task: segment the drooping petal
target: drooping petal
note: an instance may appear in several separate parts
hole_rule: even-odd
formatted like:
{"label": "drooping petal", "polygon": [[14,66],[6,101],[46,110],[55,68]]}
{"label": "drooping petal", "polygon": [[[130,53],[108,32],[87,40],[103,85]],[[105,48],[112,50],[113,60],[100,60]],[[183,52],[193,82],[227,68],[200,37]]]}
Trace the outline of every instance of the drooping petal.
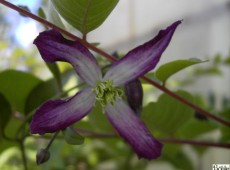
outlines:
{"label": "drooping petal", "polygon": [[87,48],[83,46],[80,42],[76,41],[73,41],[65,39],[59,32],[53,29],[51,30],[45,31],[39,34],[37,38],[34,40],[34,44],[36,45],[43,59],[47,62],[63,61],[72,64],[76,71],[83,81],[92,86],[94,86],[95,85],[97,81],[101,80],[102,76],[101,71],[95,58],[94,57]]}
{"label": "drooping petal", "polygon": [[149,160],[154,159],[160,156],[162,147],[162,144],[155,139],[142,121],[134,114],[130,107],[129,107],[120,99],[119,99],[114,103],[114,107],[110,104],[107,105],[105,109],[106,113],[107,116],[110,122],[120,135],[122,137],[131,145],[134,151],[135,151],[139,158],[144,158]]}
{"label": "drooping petal", "polygon": [[65,128],[77,121],[81,119],[90,112],[94,103],[95,103],[95,96],[91,89],[87,88],[79,92],[74,96],[73,97],[68,99],[69,100],[51,100],[44,103],[36,112],[33,117],[30,125],[30,129],[32,134],[36,134],[37,133],[41,135],[45,133],[52,133]]}
{"label": "drooping petal", "polygon": [[143,89],[141,83],[139,79],[136,79],[131,81],[127,83],[126,83],[124,87],[127,100],[127,101],[129,105],[132,109],[136,115],[140,117],[142,111],[143,95]]}
{"label": "drooping petal", "polygon": [[177,21],[170,26],[164,30],[161,30],[156,37],[142,45],[132,50],[128,53],[121,59],[114,63],[106,74],[104,78],[104,80],[108,79],[113,80],[115,86],[118,86],[126,83],[146,73],[154,68],[160,59],[161,56],[164,51],[167,47],[173,35],[173,34],[177,27],[181,22],[182,21]]}

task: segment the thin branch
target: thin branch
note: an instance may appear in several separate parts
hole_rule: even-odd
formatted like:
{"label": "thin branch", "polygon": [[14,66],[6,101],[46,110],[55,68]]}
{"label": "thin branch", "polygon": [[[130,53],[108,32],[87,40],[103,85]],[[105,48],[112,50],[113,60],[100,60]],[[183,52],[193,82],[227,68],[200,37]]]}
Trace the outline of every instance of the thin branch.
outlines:
{"label": "thin branch", "polygon": [[97,132],[93,131],[80,128],[74,128],[74,130],[80,134],[85,137],[96,138],[115,138],[119,137],[114,133],[104,132]]}
{"label": "thin branch", "polygon": [[24,166],[24,170],[28,170],[27,163],[26,155],[25,150],[24,143],[24,139],[23,139],[19,142],[22,155],[23,164]]}
{"label": "thin branch", "polygon": [[215,147],[230,148],[230,143],[217,143],[205,141],[196,141],[192,140],[180,139],[164,138],[159,139],[161,142],[166,143],[182,144],[198,145],[199,146]]}
{"label": "thin branch", "polygon": [[58,131],[54,133],[46,148],[44,149],[47,151],[48,151],[53,142],[56,138],[59,132],[60,131]]}
{"label": "thin branch", "polygon": [[87,41],[87,34],[83,34],[82,40],[83,39],[85,41]]}
{"label": "thin branch", "polygon": [[[217,143],[205,141],[198,141],[182,139],[166,138],[159,138],[158,140],[164,143],[184,144],[196,145],[200,146],[213,147],[230,148],[230,143]],[[80,128],[74,128],[74,130],[75,130],[79,133],[85,137],[96,138],[118,138],[119,136],[117,134],[113,133],[106,132],[108,133],[102,132],[97,132]]]}
{"label": "thin branch", "polygon": [[[195,145],[199,146],[208,147],[215,147],[226,148],[230,148],[230,143],[219,143],[215,142],[201,141],[190,140],[184,139],[166,138],[159,138],[156,140],[158,140],[163,143],[181,144]],[[90,130],[79,128],[73,128],[74,130],[84,137],[89,138],[112,138],[116,139],[119,138],[119,135],[111,132],[98,132]],[[36,138],[50,140],[51,137],[45,136],[33,136]],[[61,140],[64,138],[59,136],[55,138]]]}
{"label": "thin branch", "polygon": [[[6,6],[19,12],[43,24],[48,26],[61,32],[70,38],[71,38],[80,42],[87,47],[99,54],[103,56],[112,61],[116,61],[117,59],[112,56],[101,50],[89,43],[76,36],[65,30],[51,23],[46,20],[35,15],[19,7],[8,2],[3,0],[3,1],[0,2],[1,3]],[[202,114],[223,124],[230,127],[230,122],[225,120],[224,119],[210,113],[199,107],[195,105],[189,101],[185,99],[174,93],[168,89],[163,86],[144,76],[142,76],[142,79],[146,81],[159,89],[164,92],[181,102],[197,111],[198,111]]]}

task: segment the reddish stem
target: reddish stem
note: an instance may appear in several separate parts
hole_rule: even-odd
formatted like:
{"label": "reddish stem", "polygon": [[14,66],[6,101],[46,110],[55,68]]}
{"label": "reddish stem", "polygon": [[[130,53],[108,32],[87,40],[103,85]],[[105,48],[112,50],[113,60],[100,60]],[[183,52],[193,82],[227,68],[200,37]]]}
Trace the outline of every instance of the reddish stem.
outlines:
{"label": "reddish stem", "polygon": [[83,34],[82,40],[83,39],[85,41],[87,41],[87,34]]}
{"label": "reddish stem", "polygon": [[[46,20],[35,15],[19,7],[8,2],[3,0],[3,1],[0,2],[1,3],[6,6],[19,12],[43,24],[59,31],[71,38],[80,42],[92,50],[112,61],[116,61],[117,59],[103,51],[99,49],[91,44],[80,38],[57,26],[51,23]],[[202,114],[215,120],[227,126],[230,126],[230,122],[227,121],[221,118],[206,111],[190,102],[176,94],[171,91],[163,86],[144,76],[142,76],[142,79],[146,81],[164,92],[181,102],[197,111],[198,111]]]}
{"label": "reddish stem", "polygon": [[230,143],[216,143],[204,141],[196,141],[192,140],[180,139],[164,138],[158,140],[162,141],[160,142],[167,143],[183,144],[197,145],[202,146],[220,147],[225,148],[230,148]]}
{"label": "reddish stem", "polygon": [[[218,143],[203,141],[198,141],[182,139],[166,138],[159,138],[158,140],[164,143],[184,144],[195,145],[202,146],[213,147],[230,148],[230,143]],[[86,137],[97,138],[115,138],[120,137],[114,133],[103,132],[97,132],[80,128],[74,128],[77,132]]]}

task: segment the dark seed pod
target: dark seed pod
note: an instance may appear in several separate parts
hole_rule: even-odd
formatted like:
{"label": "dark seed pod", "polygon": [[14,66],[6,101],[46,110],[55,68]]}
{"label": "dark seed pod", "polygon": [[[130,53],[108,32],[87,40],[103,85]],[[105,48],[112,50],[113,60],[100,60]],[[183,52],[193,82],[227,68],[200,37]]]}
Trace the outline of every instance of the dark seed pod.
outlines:
{"label": "dark seed pod", "polygon": [[41,148],[43,149],[40,149],[37,153],[36,157],[36,161],[37,165],[43,164],[44,163],[48,161],[50,157],[50,152],[48,150]]}
{"label": "dark seed pod", "polygon": [[206,121],[209,119],[204,115],[196,111],[195,114],[195,118],[199,120]]}
{"label": "dark seed pod", "polygon": [[127,100],[129,105],[132,109],[137,115],[138,116],[140,116],[142,111],[143,95],[143,89],[141,83],[139,79],[136,79],[126,84],[125,85],[125,92]]}
{"label": "dark seed pod", "polygon": [[[29,12],[31,12],[29,8],[27,7],[29,6],[19,5],[17,6]],[[28,16],[22,13],[19,13],[20,15],[24,17],[28,17]]]}

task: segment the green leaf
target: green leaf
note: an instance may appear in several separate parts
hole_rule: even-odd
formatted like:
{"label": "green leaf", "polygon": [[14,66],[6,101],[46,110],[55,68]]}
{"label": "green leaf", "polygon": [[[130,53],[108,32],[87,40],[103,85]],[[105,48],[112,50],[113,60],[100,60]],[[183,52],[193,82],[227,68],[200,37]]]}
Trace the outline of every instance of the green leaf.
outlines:
{"label": "green leaf", "polygon": [[167,79],[174,74],[190,66],[201,63],[206,62],[207,61],[202,61],[198,59],[191,59],[187,60],[176,60],[165,64],[159,67],[156,72],[156,77],[163,82],[166,82]]}
{"label": "green leaf", "polygon": [[89,121],[94,128],[95,129],[100,131],[111,132],[112,130],[112,128],[107,118],[106,119],[106,115],[103,113],[102,106],[98,103],[100,102],[96,102],[96,103],[92,110],[88,115]]}
{"label": "green leaf", "polygon": [[[230,132],[229,127],[225,126],[226,125],[222,125],[220,126],[221,134],[221,140],[226,142],[230,141]],[[226,120],[230,121],[230,113],[229,115],[230,111],[230,108],[226,108],[226,109],[222,111],[223,112],[219,114]]]}
{"label": "green leaf", "polygon": [[164,143],[163,150],[162,152],[164,156],[165,155],[172,157],[175,157],[178,153],[180,150],[180,145],[175,144],[171,143]]}
{"label": "green leaf", "polygon": [[[38,14],[40,17],[45,19],[58,26],[64,29],[65,29],[65,27],[60,17],[54,7],[52,3],[50,2],[52,1],[48,1],[47,9],[45,10],[47,12],[44,12],[44,10],[41,8],[38,9]],[[45,25],[43,26],[47,29],[49,28]]]}
{"label": "green leaf", "polygon": [[[172,98],[172,97],[165,94],[162,94],[156,103],[149,103],[145,108],[144,106],[142,117],[144,121],[150,129],[151,130],[157,129],[168,134],[171,134],[178,130],[178,129],[193,117],[194,113],[193,109]],[[192,102],[194,100],[193,99],[192,95],[187,92],[183,91],[177,91],[176,94]]]}
{"label": "green leaf", "polygon": [[13,70],[6,70],[8,71],[1,72],[0,75],[0,93],[2,93],[11,105],[12,109],[12,111],[17,111],[21,113],[24,113],[24,108],[27,96],[28,96],[30,92],[35,86],[41,82],[41,80],[40,80],[31,74],[25,72]]}
{"label": "green leaf", "polygon": [[221,57],[221,55],[220,54],[216,54],[214,57],[213,62],[215,64],[220,64],[222,60]]}
{"label": "green leaf", "polygon": [[223,126],[219,129],[221,130],[221,141],[228,142],[230,141],[230,134],[229,127]]}
{"label": "green leaf", "polygon": [[[3,138],[3,140],[1,140],[0,141],[0,153],[13,146],[16,147],[17,147],[17,143],[18,143],[15,138],[17,132],[22,123],[22,120],[17,119],[13,116],[11,116],[10,119],[5,127],[4,132],[5,135],[9,138],[14,139],[14,141],[10,141],[6,140]],[[0,140],[2,138],[0,136]]]}
{"label": "green leaf", "polygon": [[67,143],[73,145],[79,145],[84,143],[84,138],[74,130],[70,127],[68,127],[64,130],[63,131],[64,137]]}
{"label": "green leaf", "polygon": [[209,66],[211,67],[203,68],[198,68],[194,71],[194,75],[197,76],[203,76],[212,75],[210,76],[215,75],[221,75],[222,73],[221,69],[215,66]]}
{"label": "green leaf", "polygon": [[57,82],[57,84],[60,89],[61,92],[62,87],[61,78],[61,74],[59,69],[57,63],[46,63],[46,64],[50,71],[53,75]]}
{"label": "green leaf", "polygon": [[52,2],[57,10],[64,19],[77,29],[84,34],[86,34],[91,31],[95,29],[102,24],[114,8],[118,2],[118,0],[66,0],[52,0]]}
{"label": "green leaf", "polygon": [[13,138],[14,139],[17,134],[16,133],[18,132],[19,128],[22,124],[23,123],[22,120],[16,118],[12,116],[10,120],[5,128],[5,135],[10,138]]}
{"label": "green leaf", "polygon": [[50,79],[50,80],[43,82],[40,83],[36,86],[34,88],[28,96],[26,102],[25,109],[25,113],[27,114],[35,109],[39,106],[44,102],[49,99],[55,96],[59,91],[57,84],[54,79]]}
{"label": "green leaf", "polygon": [[194,170],[194,168],[192,162],[187,155],[187,154],[184,153],[184,151],[180,150],[177,154],[172,156],[168,154],[163,154],[163,160],[165,160],[170,163],[176,168],[179,169]]}
{"label": "green leaf", "polygon": [[16,146],[20,147],[16,144],[18,143],[14,143],[16,142],[14,141],[0,140],[0,156],[2,156],[2,152],[3,152],[9,148],[12,147],[16,147],[14,146],[18,147]]}
{"label": "green leaf", "polygon": [[211,131],[217,128],[217,125],[210,122],[206,120],[201,121],[194,118],[189,121],[180,128],[177,133],[180,137],[188,139],[192,139],[198,136]]}
{"label": "green leaf", "polygon": [[0,92],[0,135],[1,133],[4,129],[9,121],[11,117],[11,108],[10,104],[2,94]]}
{"label": "green leaf", "polygon": [[230,65],[230,56],[228,56],[224,61],[224,62],[226,65]]}
{"label": "green leaf", "polygon": [[44,10],[41,8],[39,8],[38,11],[38,16],[44,19],[46,19],[46,16]]}
{"label": "green leaf", "polygon": [[65,27],[60,17],[54,7],[51,1],[48,1],[48,8],[47,13],[46,17],[47,15],[47,20],[64,29],[65,29]]}
{"label": "green leaf", "polygon": [[[39,106],[44,102],[49,99],[54,97],[61,92],[60,91],[59,87],[60,88],[56,82],[56,80],[52,78],[46,81],[43,81],[36,85],[31,91],[26,100],[25,111],[26,115],[27,114],[35,109]],[[66,83],[73,74],[75,74],[74,70],[70,69],[72,70],[66,70],[65,72],[61,73],[60,78],[62,81],[61,87],[62,86]],[[61,98],[61,97],[62,96],[58,97]]]}

